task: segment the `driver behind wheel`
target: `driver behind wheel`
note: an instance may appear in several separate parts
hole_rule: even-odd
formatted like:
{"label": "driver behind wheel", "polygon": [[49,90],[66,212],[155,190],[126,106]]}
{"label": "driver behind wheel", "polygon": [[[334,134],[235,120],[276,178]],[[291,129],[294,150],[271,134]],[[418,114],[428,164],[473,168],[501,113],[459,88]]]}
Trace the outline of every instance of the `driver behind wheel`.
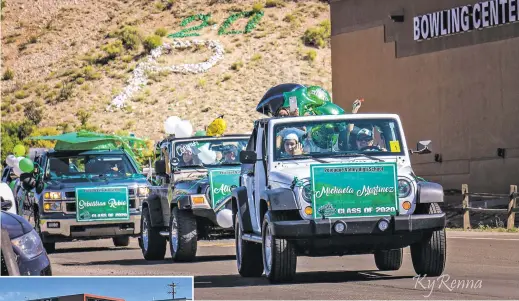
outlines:
{"label": "driver behind wheel", "polygon": [[358,150],[365,151],[387,151],[387,149],[378,145],[374,145],[374,140],[372,132],[368,129],[364,128],[357,133],[356,144]]}

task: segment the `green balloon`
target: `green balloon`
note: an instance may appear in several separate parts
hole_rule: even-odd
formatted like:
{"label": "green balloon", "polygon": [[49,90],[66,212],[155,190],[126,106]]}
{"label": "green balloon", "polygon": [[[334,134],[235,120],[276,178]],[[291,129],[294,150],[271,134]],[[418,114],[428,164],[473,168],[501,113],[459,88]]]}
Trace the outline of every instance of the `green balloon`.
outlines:
{"label": "green balloon", "polygon": [[29,173],[33,172],[34,168],[34,164],[32,160],[25,158],[19,162],[19,166],[20,170],[24,172],[25,173]]}
{"label": "green balloon", "polygon": [[345,112],[342,108],[335,104],[330,102],[331,103],[325,103],[325,104],[314,109],[314,111],[316,114],[317,115],[338,115],[345,114]]}
{"label": "green balloon", "polygon": [[199,130],[198,132],[197,130],[194,136],[206,136],[206,131],[202,130]]}
{"label": "green balloon", "polygon": [[332,101],[330,94],[323,88],[319,86],[309,86],[307,89],[307,94],[309,98],[313,100],[316,104],[321,105]]}
{"label": "green balloon", "polygon": [[14,155],[18,157],[25,155],[25,147],[23,145],[19,144],[15,146],[13,150]]}
{"label": "green balloon", "polygon": [[290,108],[290,99],[295,97],[299,111],[299,116],[303,116],[308,112],[312,112],[313,108],[322,105],[323,102],[314,98],[313,99],[309,97],[306,87],[302,87],[292,91],[283,93],[284,99],[283,107]]}
{"label": "green balloon", "polygon": [[335,131],[333,124],[325,124],[316,126],[311,129],[311,134],[312,140],[317,147],[325,149],[330,148],[335,145],[338,139],[338,135]]}

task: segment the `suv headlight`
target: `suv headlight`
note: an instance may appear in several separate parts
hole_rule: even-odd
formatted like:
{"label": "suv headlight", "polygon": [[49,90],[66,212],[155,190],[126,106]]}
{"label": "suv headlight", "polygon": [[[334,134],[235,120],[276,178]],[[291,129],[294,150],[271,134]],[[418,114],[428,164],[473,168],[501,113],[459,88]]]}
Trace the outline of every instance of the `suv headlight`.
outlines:
{"label": "suv headlight", "polygon": [[400,198],[404,198],[410,195],[412,188],[411,182],[405,179],[399,179],[398,182],[398,197]]}
{"label": "suv headlight", "polygon": [[11,240],[13,246],[17,251],[17,253],[26,257],[29,259],[32,259],[38,256],[44,252],[44,248],[40,238],[34,229],[32,231],[20,237]]}
{"label": "suv headlight", "polygon": [[60,200],[62,197],[61,192],[60,192],[49,191],[44,193],[44,199],[51,200]]}
{"label": "suv headlight", "polygon": [[55,202],[44,202],[44,206],[43,207],[45,212],[57,212],[62,211],[62,202],[58,201],[53,201]]}

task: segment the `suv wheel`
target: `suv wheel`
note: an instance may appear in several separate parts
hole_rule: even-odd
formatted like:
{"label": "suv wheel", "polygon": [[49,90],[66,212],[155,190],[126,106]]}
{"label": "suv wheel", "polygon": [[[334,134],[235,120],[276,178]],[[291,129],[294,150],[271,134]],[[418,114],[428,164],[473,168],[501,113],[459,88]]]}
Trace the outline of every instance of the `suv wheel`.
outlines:
{"label": "suv wheel", "polygon": [[[410,248],[413,266],[417,275],[436,276],[440,276],[444,271],[446,260],[446,238],[445,229],[425,233],[421,241],[411,245]],[[432,214],[442,213],[440,206],[434,202],[430,204],[424,204],[425,207],[419,208],[421,212],[419,213]]]}
{"label": "suv wheel", "polygon": [[116,247],[124,247],[129,245],[130,241],[130,237],[128,236],[117,236],[119,237],[114,237],[112,238],[113,242]]}
{"label": "suv wheel", "polygon": [[235,217],[235,238],[236,252],[237,266],[239,274],[244,277],[260,277],[263,273],[264,268],[263,265],[263,261],[259,259],[262,257],[262,249],[260,244],[247,241],[243,241],[242,236],[242,232],[241,227],[239,221],[239,217]]}
{"label": "suv wheel", "polygon": [[380,271],[394,271],[400,269],[403,259],[403,250],[401,247],[400,249],[386,250],[377,251],[374,253],[375,263],[377,267]]}
{"label": "suv wheel", "polygon": [[[262,226],[262,251],[263,263],[266,277],[273,283],[288,282],[292,281],[296,273],[297,257],[293,243],[287,240],[274,237],[270,231],[271,215],[269,211],[265,215]],[[282,215],[277,220],[286,220],[286,216]]]}
{"label": "suv wheel", "polygon": [[197,250],[197,242],[198,238],[196,217],[189,211],[185,210],[181,210],[177,207],[174,207],[170,219],[169,235],[171,256],[174,261],[192,261],[195,259]]}
{"label": "suv wheel", "polygon": [[142,212],[141,227],[141,235],[140,240],[141,248],[143,255],[146,260],[163,260],[165,256],[166,248],[166,238],[160,235],[159,229],[152,227],[150,215],[148,207],[144,207]]}

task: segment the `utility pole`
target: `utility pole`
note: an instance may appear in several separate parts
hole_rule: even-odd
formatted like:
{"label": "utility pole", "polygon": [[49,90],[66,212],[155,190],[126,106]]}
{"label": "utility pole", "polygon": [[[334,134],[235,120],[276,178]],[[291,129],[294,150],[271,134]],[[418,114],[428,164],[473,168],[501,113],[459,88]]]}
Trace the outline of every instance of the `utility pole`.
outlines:
{"label": "utility pole", "polygon": [[172,284],[167,285],[169,286],[173,289],[172,290],[171,292],[167,292],[171,294],[172,294],[172,299],[175,299],[176,289],[176,285],[177,287],[176,283],[172,282]]}

